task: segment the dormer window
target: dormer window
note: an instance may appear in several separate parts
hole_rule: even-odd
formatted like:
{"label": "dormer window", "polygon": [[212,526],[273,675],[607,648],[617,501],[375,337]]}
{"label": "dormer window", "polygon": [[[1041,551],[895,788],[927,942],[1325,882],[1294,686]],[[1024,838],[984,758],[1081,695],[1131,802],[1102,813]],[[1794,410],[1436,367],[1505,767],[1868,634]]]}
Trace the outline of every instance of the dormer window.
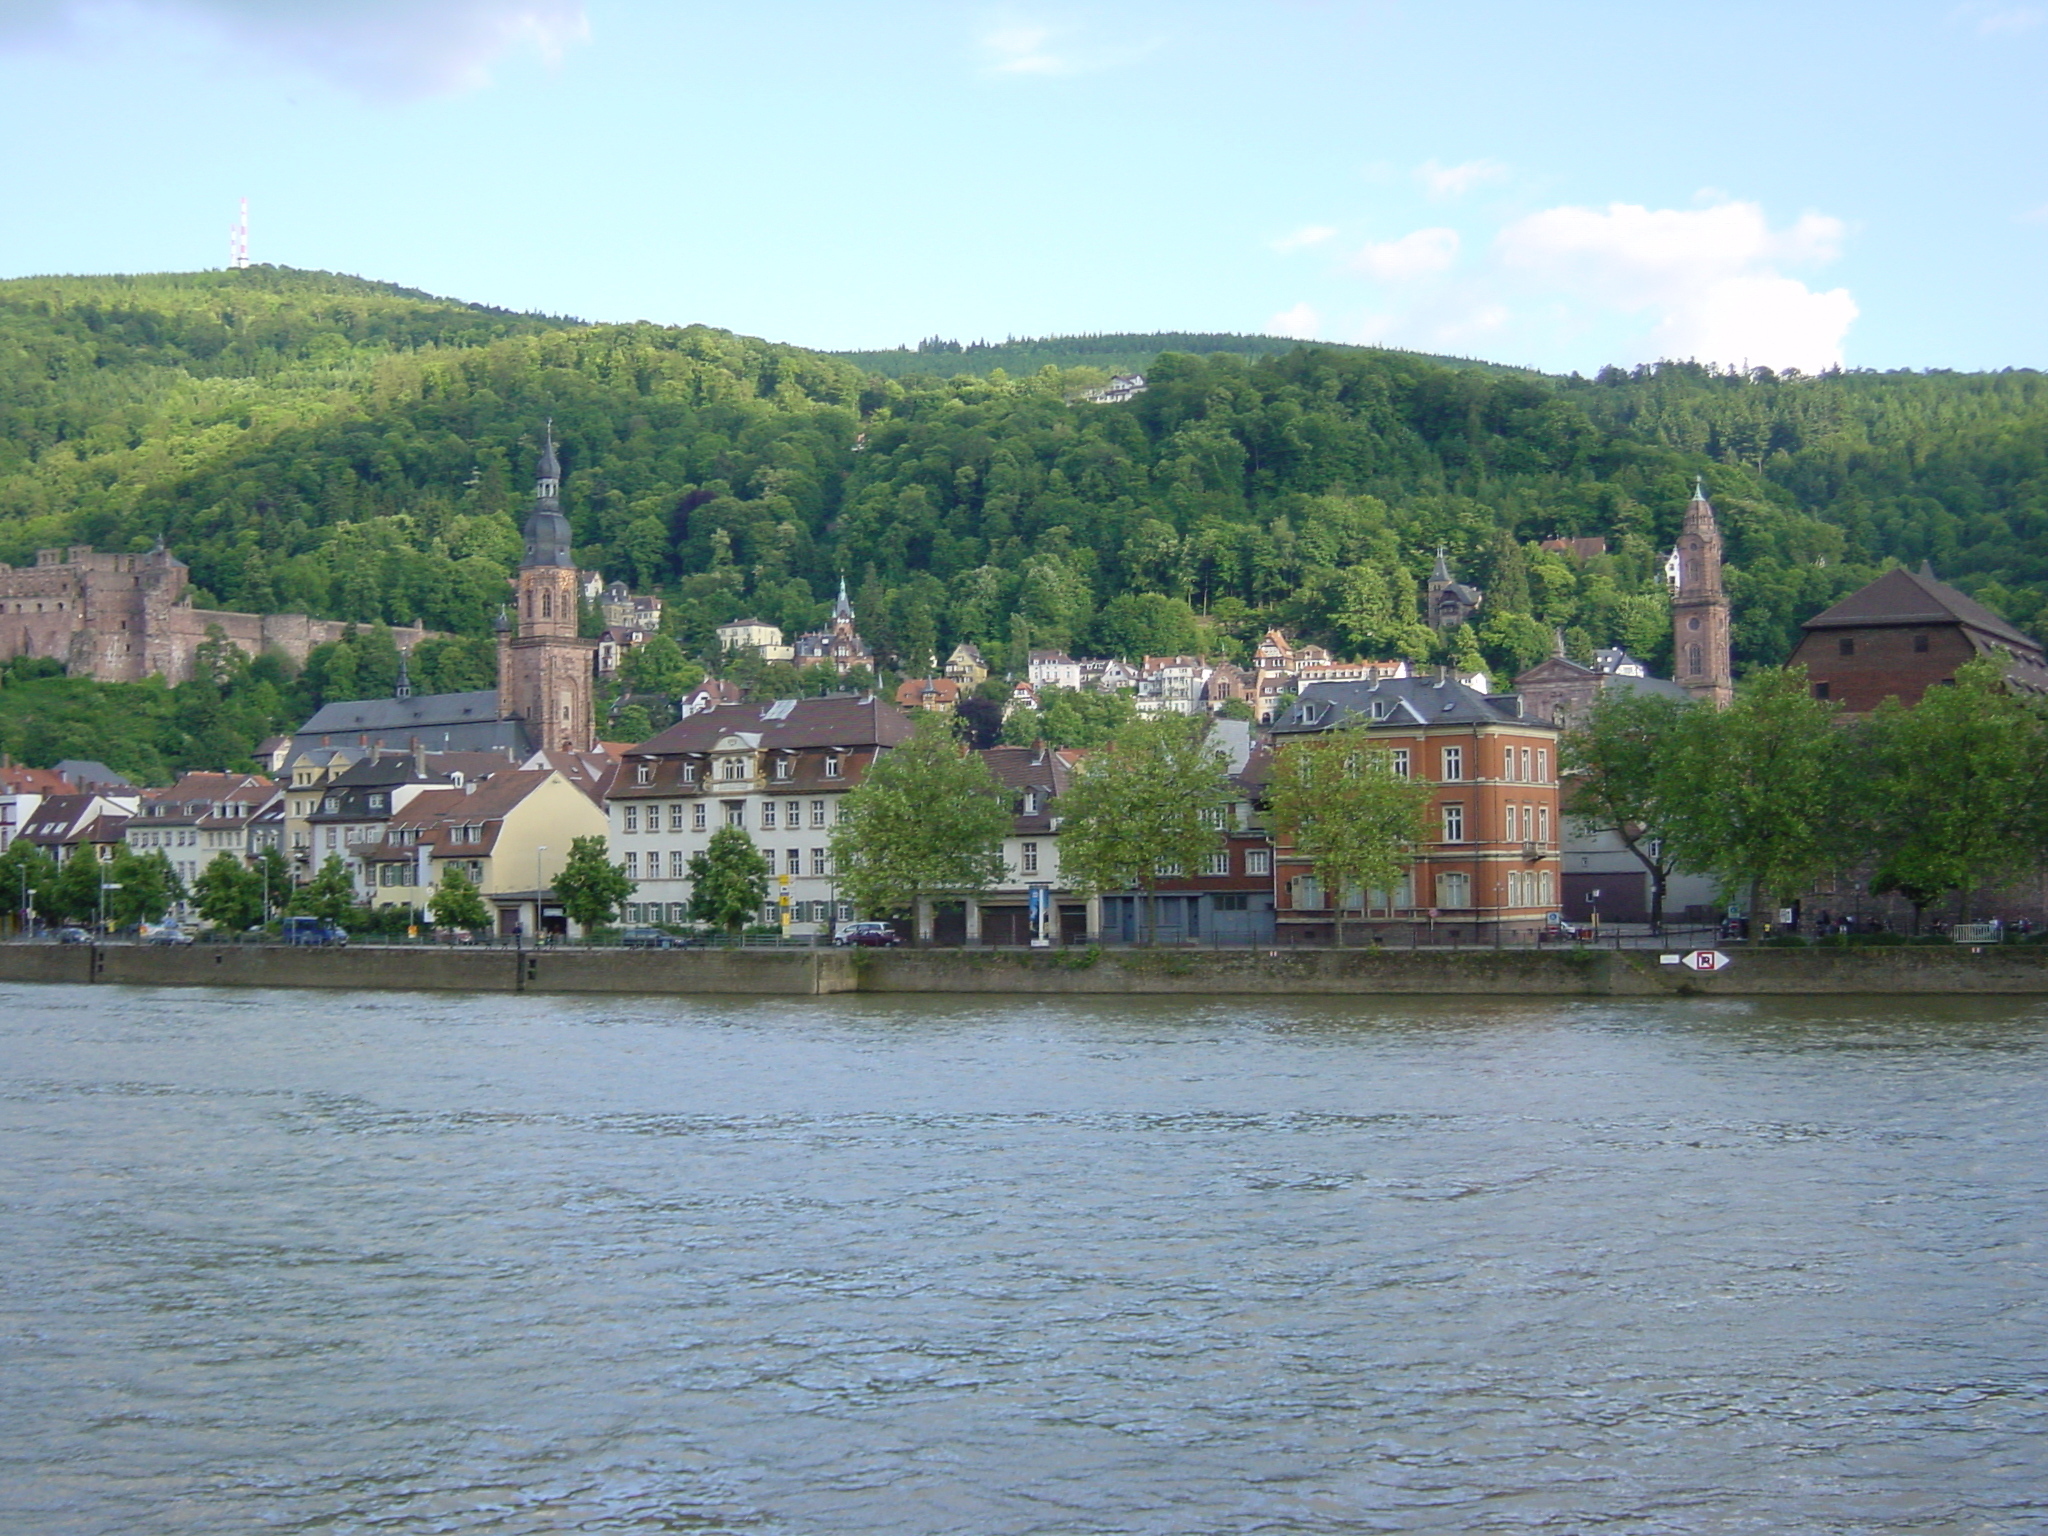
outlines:
{"label": "dormer window", "polygon": [[773,777],[777,780],[786,781],[792,779],[794,763],[793,759],[787,756],[780,756],[775,759],[773,767]]}
{"label": "dormer window", "polygon": [[719,778],[725,781],[737,781],[745,779],[748,775],[745,757],[732,756],[721,759],[719,763]]}
{"label": "dormer window", "polygon": [[841,776],[841,770],[842,758],[837,754],[827,755],[824,764],[824,778],[837,778]]}
{"label": "dormer window", "polygon": [[635,785],[646,785],[651,784],[653,777],[653,764],[645,762],[636,765],[635,772]]}
{"label": "dormer window", "polygon": [[1023,814],[1027,816],[1034,816],[1038,814],[1040,809],[1040,800],[1038,792],[1034,789],[1027,789],[1024,796],[1023,805]]}
{"label": "dormer window", "polygon": [[698,779],[698,768],[694,762],[686,762],[682,765],[681,776],[683,784],[695,784]]}

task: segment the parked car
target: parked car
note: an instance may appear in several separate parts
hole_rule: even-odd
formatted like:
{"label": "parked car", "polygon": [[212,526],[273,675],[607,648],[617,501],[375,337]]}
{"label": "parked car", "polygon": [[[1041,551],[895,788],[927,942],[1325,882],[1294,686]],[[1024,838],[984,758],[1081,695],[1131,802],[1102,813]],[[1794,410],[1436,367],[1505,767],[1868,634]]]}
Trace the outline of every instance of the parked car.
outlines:
{"label": "parked car", "polygon": [[151,944],[168,946],[189,945],[194,942],[194,936],[179,926],[171,924],[164,924],[150,931],[146,941]]}
{"label": "parked car", "polygon": [[56,940],[61,944],[86,944],[92,942],[92,936],[86,929],[76,926],[64,926],[57,931]]}
{"label": "parked car", "polygon": [[1567,920],[1557,913],[1546,914],[1546,925],[1539,937],[1539,942],[1575,942],[1585,937],[1589,931],[1587,927]]}
{"label": "parked car", "polygon": [[1717,942],[1724,943],[1746,941],[1750,936],[1750,924],[1748,918],[1727,918],[1720,923],[1717,933]]}
{"label": "parked car", "polygon": [[887,947],[903,944],[902,936],[888,922],[874,921],[862,921],[842,925],[835,934],[832,942],[837,945]]}
{"label": "parked car", "polygon": [[649,926],[633,926],[621,930],[619,942],[624,947],[661,949],[686,947],[688,941],[657,928]]}
{"label": "parked car", "polygon": [[300,915],[285,918],[282,927],[283,942],[292,945],[312,945],[345,947],[350,939],[346,931],[317,917]]}

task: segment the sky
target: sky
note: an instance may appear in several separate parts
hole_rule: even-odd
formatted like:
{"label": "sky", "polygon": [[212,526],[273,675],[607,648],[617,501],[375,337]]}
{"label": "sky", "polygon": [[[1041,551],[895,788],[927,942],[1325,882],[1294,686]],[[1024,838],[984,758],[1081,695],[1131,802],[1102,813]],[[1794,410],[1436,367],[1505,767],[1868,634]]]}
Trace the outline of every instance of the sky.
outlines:
{"label": "sky", "polygon": [[943,4],[902,0],[0,0],[0,122],[10,148],[0,276],[190,270],[224,265],[238,199],[250,199],[252,260],[357,274],[471,301],[601,321],[701,323],[822,349],[1096,332],[1230,331],[1393,345],[1569,372],[1683,357],[1732,366],[1981,369],[2048,366],[2048,0],[1664,0],[1137,0]]}

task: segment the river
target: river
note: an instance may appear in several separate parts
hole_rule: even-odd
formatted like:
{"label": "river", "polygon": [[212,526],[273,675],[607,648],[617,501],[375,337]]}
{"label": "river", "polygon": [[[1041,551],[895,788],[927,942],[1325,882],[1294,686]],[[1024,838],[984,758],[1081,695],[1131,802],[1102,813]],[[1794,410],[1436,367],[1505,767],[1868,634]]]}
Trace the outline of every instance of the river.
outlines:
{"label": "river", "polygon": [[225,1533],[746,1533],[750,1536],[1113,1533],[2028,1533],[2048,1530],[2048,1009],[2039,1000],[1548,1002],[1441,1000],[606,999],[0,986],[6,1274],[0,1529],[38,1536],[221,1536]]}

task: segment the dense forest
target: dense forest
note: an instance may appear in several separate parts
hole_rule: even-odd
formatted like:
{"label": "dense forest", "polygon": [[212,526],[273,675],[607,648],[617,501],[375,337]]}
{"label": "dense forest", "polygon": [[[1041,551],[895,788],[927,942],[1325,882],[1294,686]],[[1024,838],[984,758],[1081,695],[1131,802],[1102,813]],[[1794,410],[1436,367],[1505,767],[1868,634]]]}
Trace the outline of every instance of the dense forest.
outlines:
{"label": "dense forest", "polygon": [[[140,551],[161,535],[191,566],[201,602],[484,635],[506,591],[543,422],[553,418],[580,563],[669,598],[669,629],[687,653],[704,655],[715,624],[751,612],[794,631],[817,625],[842,574],[878,656],[912,670],[964,639],[1013,666],[1029,646],[1241,654],[1269,624],[1356,653],[1480,664],[1508,674],[1541,657],[1560,630],[1575,653],[1619,642],[1661,666],[1669,659],[1663,563],[1696,475],[1703,476],[1727,533],[1739,668],[1782,661],[1802,619],[1894,561],[1921,561],[2026,627],[2048,598],[2048,379],[2038,372],[1727,374],[1681,363],[1562,379],[1393,351],[1301,345],[1261,337],[1091,337],[834,357],[698,326],[606,325],[495,311],[349,277],[263,268],[156,277],[25,279],[0,283],[0,560],[69,542]],[[1438,546],[1488,596],[1477,626],[1436,638],[1418,623],[1417,594]],[[1124,406],[1079,404],[1081,392],[1130,366],[1148,374],[1148,392]],[[1581,562],[1537,547],[1555,535],[1604,535],[1609,553]]]}

